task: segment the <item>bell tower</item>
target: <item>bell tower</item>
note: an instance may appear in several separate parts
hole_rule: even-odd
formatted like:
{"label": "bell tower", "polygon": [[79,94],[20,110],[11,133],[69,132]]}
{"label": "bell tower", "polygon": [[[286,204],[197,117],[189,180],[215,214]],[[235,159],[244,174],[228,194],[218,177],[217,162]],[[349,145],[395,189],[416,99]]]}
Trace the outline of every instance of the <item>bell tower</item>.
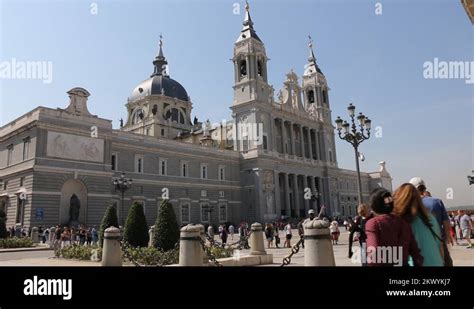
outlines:
{"label": "bell tower", "polygon": [[266,55],[264,44],[258,36],[253,27],[253,22],[250,16],[250,8],[248,3],[246,3],[245,12],[245,17],[243,23],[243,28],[236,41],[234,47],[234,54],[232,59],[234,66],[235,81],[233,86],[234,92],[234,98],[233,105],[237,105],[251,101],[270,102],[273,95],[273,88],[268,84],[267,65],[268,59]]}

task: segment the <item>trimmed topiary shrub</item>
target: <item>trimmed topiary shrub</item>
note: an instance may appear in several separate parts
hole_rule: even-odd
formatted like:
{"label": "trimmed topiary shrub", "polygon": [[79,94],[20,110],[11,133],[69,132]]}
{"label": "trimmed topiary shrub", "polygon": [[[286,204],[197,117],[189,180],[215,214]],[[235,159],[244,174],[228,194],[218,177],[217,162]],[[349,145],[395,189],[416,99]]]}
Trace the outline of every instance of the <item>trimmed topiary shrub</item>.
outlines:
{"label": "trimmed topiary shrub", "polygon": [[163,200],[161,204],[155,225],[153,241],[153,246],[162,250],[166,251],[174,249],[179,240],[180,233],[179,228],[173,208],[171,203],[167,200]]}
{"label": "trimmed topiary shrub", "polygon": [[7,232],[5,219],[4,217],[0,217],[0,239],[8,237],[7,236]]}
{"label": "trimmed topiary shrub", "polygon": [[131,207],[126,220],[124,230],[124,240],[132,246],[135,247],[147,247],[149,240],[148,227],[145,216],[142,204],[137,202],[135,202]]}
{"label": "trimmed topiary shrub", "polygon": [[99,243],[102,248],[103,243],[103,239],[105,230],[110,227],[113,226],[118,228],[119,226],[117,215],[117,212],[115,206],[109,206],[106,211],[102,220],[99,233]]}

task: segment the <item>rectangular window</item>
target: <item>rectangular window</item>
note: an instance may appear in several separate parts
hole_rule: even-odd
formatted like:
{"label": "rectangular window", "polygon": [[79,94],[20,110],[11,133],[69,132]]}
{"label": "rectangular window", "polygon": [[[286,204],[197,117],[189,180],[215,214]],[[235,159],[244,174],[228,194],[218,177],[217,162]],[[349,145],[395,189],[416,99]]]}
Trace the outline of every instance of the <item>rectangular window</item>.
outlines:
{"label": "rectangular window", "polygon": [[10,166],[12,164],[13,148],[14,148],[12,144],[8,146],[7,147],[7,151],[8,149],[7,156],[7,166]]}
{"label": "rectangular window", "polygon": [[23,161],[27,160],[29,155],[29,149],[30,141],[30,137],[25,137],[27,138],[23,139],[23,155],[22,157]]}
{"label": "rectangular window", "polygon": [[226,222],[227,220],[227,204],[220,204],[219,207],[219,218],[220,222]]}
{"label": "rectangular window", "polygon": [[3,190],[7,190],[8,188],[8,182],[6,179],[3,184]]}
{"label": "rectangular window", "polygon": [[182,161],[181,164],[181,176],[183,177],[187,177],[188,173],[188,162]]}
{"label": "rectangular window", "polygon": [[267,137],[265,134],[263,137],[263,148],[264,150],[268,150],[268,144]]}
{"label": "rectangular window", "polygon": [[135,172],[138,173],[143,173],[144,167],[144,157],[140,155],[136,155],[135,158]]}
{"label": "rectangular window", "polygon": [[117,165],[117,154],[112,154],[111,159],[111,170],[115,171],[118,170]]}
{"label": "rectangular window", "polygon": [[205,190],[201,190],[201,197],[207,197],[207,191]]}
{"label": "rectangular window", "polygon": [[209,222],[210,220],[210,211],[209,204],[205,203],[202,203],[201,206],[201,222]]}
{"label": "rectangular window", "polygon": [[25,177],[21,177],[20,180],[20,187],[23,187],[24,183]]}
{"label": "rectangular window", "polygon": [[165,136],[165,130],[163,129],[161,129],[161,136]]}
{"label": "rectangular window", "polygon": [[225,166],[219,166],[219,180],[223,181],[224,179],[225,181]]}
{"label": "rectangular window", "polygon": [[207,174],[207,164],[201,164],[201,179],[207,179],[208,175]]}
{"label": "rectangular window", "polygon": [[190,214],[189,203],[185,203],[181,205],[181,223],[188,223],[190,221],[189,216]]}
{"label": "rectangular window", "polygon": [[159,161],[159,174],[162,175],[167,175],[167,159],[163,158],[160,158]]}
{"label": "rectangular window", "polygon": [[219,191],[219,196],[220,198],[224,198],[225,196],[225,195],[224,191]]}

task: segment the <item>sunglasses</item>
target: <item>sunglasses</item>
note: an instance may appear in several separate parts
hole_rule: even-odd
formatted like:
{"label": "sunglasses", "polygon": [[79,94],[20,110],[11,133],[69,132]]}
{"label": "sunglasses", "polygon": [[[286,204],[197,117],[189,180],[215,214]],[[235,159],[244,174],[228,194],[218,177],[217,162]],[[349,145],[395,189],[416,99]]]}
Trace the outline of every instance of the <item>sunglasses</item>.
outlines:
{"label": "sunglasses", "polygon": [[384,197],[384,202],[385,204],[389,204],[393,202],[393,200],[392,196],[388,196]]}

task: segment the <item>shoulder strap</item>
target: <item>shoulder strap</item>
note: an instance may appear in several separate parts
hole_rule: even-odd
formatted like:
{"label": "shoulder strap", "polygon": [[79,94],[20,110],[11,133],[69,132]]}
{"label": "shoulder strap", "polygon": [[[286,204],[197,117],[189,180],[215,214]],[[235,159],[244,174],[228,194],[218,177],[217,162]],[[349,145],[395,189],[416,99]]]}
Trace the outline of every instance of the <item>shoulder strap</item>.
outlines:
{"label": "shoulder strap", "polygon": [[426,222],[422,220],[422,221],[429,229],[433,236],[441,242],[444,243],[444,240],[439,237],[433,230],[431,225],[427,224]]}

